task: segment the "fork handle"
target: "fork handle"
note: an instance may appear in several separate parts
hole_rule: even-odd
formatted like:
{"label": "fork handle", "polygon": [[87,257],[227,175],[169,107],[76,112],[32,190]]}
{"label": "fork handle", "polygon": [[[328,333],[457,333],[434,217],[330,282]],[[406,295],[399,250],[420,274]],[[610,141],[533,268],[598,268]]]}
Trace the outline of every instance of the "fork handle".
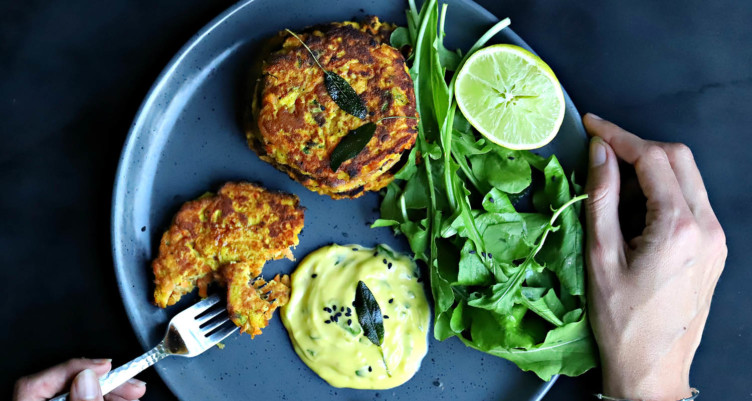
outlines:
{"label": "fork handle", "polygon": [[[159,361],[170,355],[163,343],[161,343],[141,356],[111,371],[99,380],[100,385],[103,395],[107,394],[133,377],[147,368],[155,364]],[[69,394],[67,393],[49,400],[52,401],[67,401]]]}

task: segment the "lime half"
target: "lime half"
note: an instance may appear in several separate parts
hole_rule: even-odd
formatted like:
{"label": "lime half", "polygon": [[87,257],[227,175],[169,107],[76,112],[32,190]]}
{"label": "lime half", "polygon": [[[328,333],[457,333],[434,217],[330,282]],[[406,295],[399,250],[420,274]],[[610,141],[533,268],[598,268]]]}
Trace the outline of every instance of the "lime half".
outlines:
{"label": "lime half", "polygon": [[537,56],[518,46],[503,44],[485,47],[471,55],[458,74],[455,85],[456,100],[460,109],[469,122],[484,136],[494,143],[510,149],[534,149],[544,146],[554,138],[560,128],[565,112],[565,103],[561,87],[551,68]]}

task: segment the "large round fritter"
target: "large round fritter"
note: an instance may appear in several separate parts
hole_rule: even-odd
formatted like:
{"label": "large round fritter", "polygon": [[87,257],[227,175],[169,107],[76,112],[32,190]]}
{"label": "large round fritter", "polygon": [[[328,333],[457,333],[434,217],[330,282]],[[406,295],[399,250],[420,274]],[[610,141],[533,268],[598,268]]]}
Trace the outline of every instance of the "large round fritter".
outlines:
{"label": "large round fritter", "polygon": [[388,44],[394,25],[381,23],[375,16],[360,24],[353,22],[335,23],[314,27],[298,35],[317,56],[322,66],[346,79],[364,101],[368,110],[367,118],[362,120],[345,112],[330,97],[324,83],[324,73],[298,39],[288,34],[281,34],[282,48],[272,54],[265,62],[253,106],[253,118],[247,130],[248,142],[263,160],[271,163],[311,190],[337,198],[353,198],[362,195],[364,191],[377,190],[387,185],[393,178],[393,168],[404,152],[413,146],[417,133],[417,120],[407,118],[389,119],[377,123],[377,130],[365,149],[354,158],[345,162],[334,172],[330,167],[330,154],[348,132],[368,122],[376,122],[384,117],[403,116],[417,118],[413,85],[402,54]]}

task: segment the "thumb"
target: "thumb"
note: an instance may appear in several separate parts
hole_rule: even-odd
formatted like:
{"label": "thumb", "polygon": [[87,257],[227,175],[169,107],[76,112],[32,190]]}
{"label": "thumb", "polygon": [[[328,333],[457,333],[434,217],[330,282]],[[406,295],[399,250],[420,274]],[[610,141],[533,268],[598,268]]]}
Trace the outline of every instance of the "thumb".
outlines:
{"label": "thumb", "polygon": [[102,401],[103,397],[97,374],[92,369],[85,369],[76,376],[73,381],[70,393],[70,397],[71,401]]}
{"label": "thumb", "polygon": [[619,222],[618,209],[620,185],[620,179],[618,163],[614,152],[608,144],[599,137],[592,137],[590,145],[590,157],[588,177],[586,188],[588,195],[586,206],[587,244],[588,255],[591,259],[591,267],[597,268],[606,267],[618,262],[624,249],[623,244],[624,242]]}

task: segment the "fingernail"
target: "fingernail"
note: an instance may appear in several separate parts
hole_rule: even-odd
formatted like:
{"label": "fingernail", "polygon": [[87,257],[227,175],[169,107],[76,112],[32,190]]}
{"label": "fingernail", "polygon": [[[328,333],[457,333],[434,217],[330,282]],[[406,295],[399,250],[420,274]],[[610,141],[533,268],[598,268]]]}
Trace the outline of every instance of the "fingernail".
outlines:
{"label": "fingernail", "polygon": [[606,160],[606,149],[602,140],[602,139],[598,137],[594,137],[591,141],[590,152],[590,163],[591,167],[597,167],[603,164]]}
{"label": "fingernail", "polygon": [[112,359],[109,359],[103,358],[101,359],[91,359],[91,361],[92,363],[100,365],[104,364],[111,363]]}
{"label": "fingernail", "polygon": [[588,113],[586,114],[590,116],[590,118],[597,120],[603,120],[602,118],[595,114],[591,113]]}
{"label": "fingernail", "polygon": [[133,378],[126,381],[130,384],[141,387],[145,386],[146,384],[145,382],[134,378]]}
{"label": "fingernail", "polygon": [[75,398],[83,400],[92,400],[98,397],[100,393],[100,388],[97,376],[92,370],[86,369],[77,375],[72,386],[72,393],[76,396]]}

